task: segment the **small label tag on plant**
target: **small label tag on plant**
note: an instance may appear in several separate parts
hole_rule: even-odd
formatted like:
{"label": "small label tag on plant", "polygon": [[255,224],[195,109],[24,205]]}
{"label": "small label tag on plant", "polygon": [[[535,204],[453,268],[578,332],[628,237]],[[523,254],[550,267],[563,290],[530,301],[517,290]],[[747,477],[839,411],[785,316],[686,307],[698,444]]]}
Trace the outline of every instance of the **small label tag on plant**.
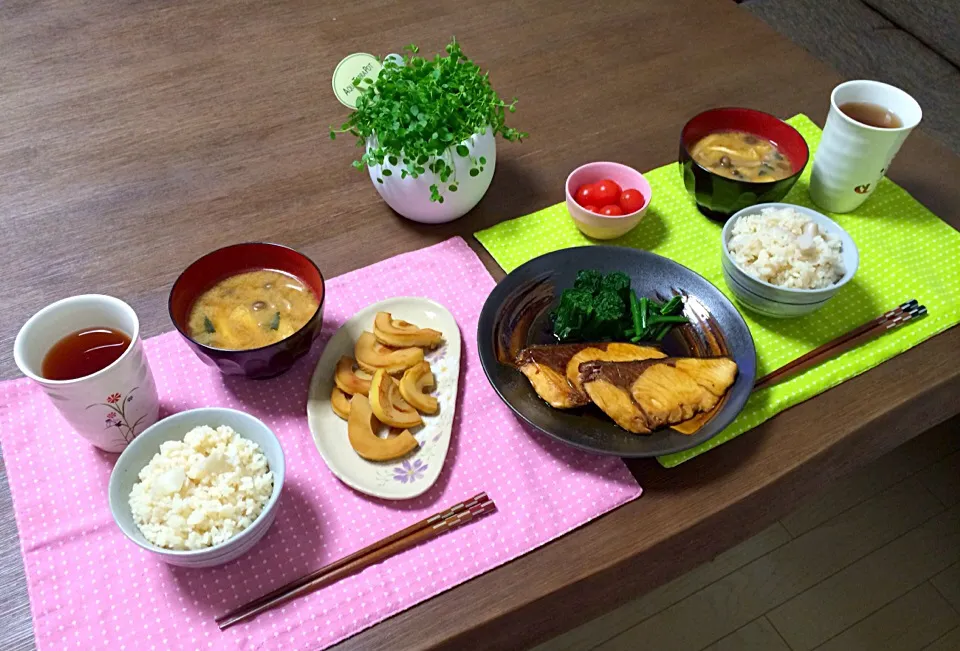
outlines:
{"label": "small label tag on plant", "polygon": [[[350,109],[356,109],[356,101],[365,84],[362,83],[364,79],[376,79],[382,67],[381,63],[373,55],[365,53],[355,53],[349,55],[339,62],[334,71],[332,82],[334,92],[338,100]],[[355,79],[362,85],[360,90],[354,84]]]}

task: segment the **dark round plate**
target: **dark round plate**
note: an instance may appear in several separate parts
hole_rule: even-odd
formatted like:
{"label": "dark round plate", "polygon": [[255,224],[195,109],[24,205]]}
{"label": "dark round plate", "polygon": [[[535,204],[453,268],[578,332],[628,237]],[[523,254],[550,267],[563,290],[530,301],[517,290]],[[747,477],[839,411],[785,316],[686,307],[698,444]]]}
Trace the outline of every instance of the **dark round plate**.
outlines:
{"label": "dark round plate", "polygon": [[[716,435],[738,415],[753,388],[756,370],[755,346],[745,322],[730,301],[706,279],[676,262],[650,252],[614,246],[587,246],[560,250],[531,260],[506,276],[488,296],[479,319],[478,340],[481,362],[489,381],[507,405],[523,420],[551,437],[587,451],[624,457],[649,457],[673,453],[694,447]],[[673,329],[663,343],[664,351],[672,355],[700,357],[723,354],[733,357],[739,368],[738,377],[712,417],[694,434],[686,435],[667,428],[642,436],[622,430],[594,406],[571,410],[553,409],[539,397],[527,380],[510,362],[515,352],[526,345],[553,343],[549,318],[563,289],[572,287],[578,270],[594,268],[603,272],[622,271],[631,277],[633,289],[641,296],[671,296],[676,289],[688,297],[684,314],[692,317],[692,324]]]}

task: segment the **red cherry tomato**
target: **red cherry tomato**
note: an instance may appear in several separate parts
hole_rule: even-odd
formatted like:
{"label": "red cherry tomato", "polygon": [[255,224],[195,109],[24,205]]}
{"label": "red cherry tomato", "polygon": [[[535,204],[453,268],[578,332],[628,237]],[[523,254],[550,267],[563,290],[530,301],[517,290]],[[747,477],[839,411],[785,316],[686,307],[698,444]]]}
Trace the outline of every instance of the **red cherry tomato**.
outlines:
{"label": "red cherry tomato", "polygon": [[612,204],[617,204],[621,191],[620,186],[610,179],[604,179],[595,184],[595,193],[592,198],[600,205],[604,206]]}
{"label": "red cherry tomato", "polygon": [[580,205],[584,207],[595,204],[596,202],[595,198],[596,194],[596,184],[585,184],[578,187],[575,194],[575,201]]}
{"label": "red cherry tomato", "polygon": [[637,189],[627,189],[620,194],[619,205],[625,214],[633,213],[642,209],[645,204],[645,200],[642,194]]}
{"label": "red cherry tomato", "polygon": [[599,212],[596,206],[591,205],[583,206],[583,208],[587,211],[595,213],[599,213]]}
{"label": "red cherry tomato", "polygon": [[619,205],[615,204],[612,204],[604,206],[599,213],[606,216],[618,216],[624,214]]}

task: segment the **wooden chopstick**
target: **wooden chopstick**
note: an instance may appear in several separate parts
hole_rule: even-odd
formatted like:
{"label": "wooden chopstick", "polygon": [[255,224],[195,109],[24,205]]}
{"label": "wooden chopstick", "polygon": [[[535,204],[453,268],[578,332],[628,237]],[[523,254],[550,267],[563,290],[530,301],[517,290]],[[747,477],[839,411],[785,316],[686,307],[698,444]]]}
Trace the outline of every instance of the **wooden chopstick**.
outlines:
{"label": "wooden chopstick", "polygon": [[215,619],[217,623],[232,617],[243,611],[269,601],[322,576],[334,571],[398,540],[443,520],[478,503],[488,500],[486,493],[480,493],[469,500],[457,504],[442,512],[433,515],[351,554],[297,579],[230,612]]}
{"label": "wooden chopstick", "polygon": [[344,558],[334,562],[231,611],[215,620],[221,630],[296,598],[355,573],[431,538],[441,535],[478,517],[496,511],[496,505],[483,492],[474,497],[418,522]]}
{"label": "wooden chopstick", "polygon": [[779,368],[756,381],[754,387],[755,391],[772,386],[861,344],[909,321],[926,315],[927,309],[914,299],[901,305],[815,349]]}

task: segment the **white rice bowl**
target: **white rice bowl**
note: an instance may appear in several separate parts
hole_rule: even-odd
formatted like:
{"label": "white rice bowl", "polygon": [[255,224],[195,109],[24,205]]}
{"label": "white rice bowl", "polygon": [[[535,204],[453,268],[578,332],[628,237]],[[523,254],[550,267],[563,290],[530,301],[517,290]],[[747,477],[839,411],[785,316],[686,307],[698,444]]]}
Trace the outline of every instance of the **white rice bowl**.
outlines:
{"label": "white rice bowl", "polygon": [[159,451],[140,472],[129,496],[129,503],[134,521],[148,542],[162,548],[176,550],[201,550],[220,544],[234,537],[250,526],[258,517],[271,497],[274,479],[266,457],[258,444],[243,437],[226,425],[215,428],[207,426],[194,427],[180,440],[164,441]]}
{"label": "white rice bowl", "polygon": [[752,277],[779,287],[797,289],[823,289],[837,283],[845,274],[840,238],[794,208],[763,208],[760,212],[739,217],[732,226],[727,248],[731,258],[739,268]]}

